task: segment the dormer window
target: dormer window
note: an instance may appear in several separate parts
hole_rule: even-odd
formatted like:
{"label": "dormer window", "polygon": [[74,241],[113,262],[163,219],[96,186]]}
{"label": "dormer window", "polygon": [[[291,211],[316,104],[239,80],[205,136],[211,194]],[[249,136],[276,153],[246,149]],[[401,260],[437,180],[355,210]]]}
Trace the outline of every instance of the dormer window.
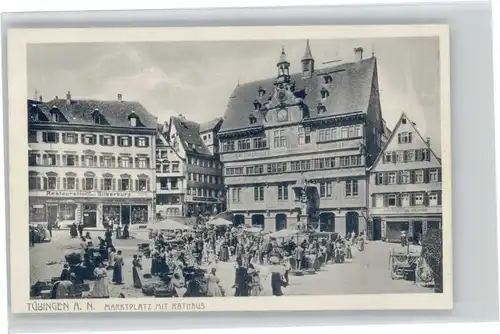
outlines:
{"label": "dormer window", "polygon": [[266,92],[265,89],[261,86],[259,86],[258,89],[258,97],[260,98],[264,96]]}
{"label": "dormer window", "polygon": [[254,115],[250,115],[249,119],[250,123],[251,124],[255,124],[257,121],[256,117]]}
{"label": "dormer window", "polygon": [[406,124],[406,118],[402,118],[401,122],[403,123],[401,124]]}
{"label": "dormer window", "polygon": [[261,104],[258,100],[254,100],[253,104],[254,106],[254,110],[260,110],[262,105]]}
{"label": "dormer window", "polygon": [[50,115],[52,123],[53,122],[58,122],[59,120],[59,111],[57,107],[55,106],[53,106],[50,111]]}
{"label": "dormer window", "polygon": [[321,98],[323,99],[327,98],[330,94],[328,90],[324,87],[323,86],[320,92],[321,94]]}
{"label": "dormer window", "polygon": [[94,123],[100,125],[105,125],[106,123],[104,116],[103,116],[99,110],[97,108],[93,111],[92,116],[94,120]]}
{"label": "dormer window", "polygon": [[317,106],[317,110],[318,114],[322,114],[326,112],[326,108],[320,101]]}
{"label": "dormer window", "polygon": [[128,118],[130,122],[130,126],[132,127],[136,127],[137,126],[139,122],[138,121],[139,119],[134,110],[133,109],[128,117]]}
{"label": "dormer window", "polygon": [[325,74],[324,79],[325,84],[328,84],[332,82],[332,78],[331,75],[326,75]]}

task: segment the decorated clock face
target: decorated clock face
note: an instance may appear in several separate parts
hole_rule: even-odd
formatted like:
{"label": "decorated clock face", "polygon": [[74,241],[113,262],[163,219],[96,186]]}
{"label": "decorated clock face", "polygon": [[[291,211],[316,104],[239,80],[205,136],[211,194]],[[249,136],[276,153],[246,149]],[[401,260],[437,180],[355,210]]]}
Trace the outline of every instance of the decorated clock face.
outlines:
{"label": "decorated clock face", "polygon": [[288,113],[286,109],[279,109],[277,113],[277,120],[280,122],[287,121],[288,117]]}

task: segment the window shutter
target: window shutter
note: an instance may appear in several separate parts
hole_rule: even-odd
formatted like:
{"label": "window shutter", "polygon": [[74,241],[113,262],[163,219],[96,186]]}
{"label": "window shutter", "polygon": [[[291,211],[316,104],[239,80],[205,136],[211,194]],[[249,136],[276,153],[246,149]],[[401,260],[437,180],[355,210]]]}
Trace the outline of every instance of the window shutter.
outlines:
{"label": "window shutter", "polygon": [[65,178],[67,177],[63,178],[63,189],[67,189],[67,178]]}
{"label": "window shutter", "polygon": [[42,163],[43,165],[47,165],[48,164],[47,159],[47,154],[43,154],[43,159]]}
{"label": "window shutter", "polygon": [[68,134],[64,133],[62,135],[62,140],[65,144],[67,141],[67,135]]}
{"label": "window shutter", "polygon": [[92,143],[95,145],[97,142],[97,135],[93,135],[93,138]]}
{"label": "window shutter", "polygon": [[410,171],[410,183],[413,184],[415,183],[415,171],[411,170]]}
{"label": "window shutter", "polygon": [[55,143],[58,143],[59,141],[59,133],[55,133]]}
{"label": "window shutter", "polygon": [[104,187],[104,179],[101,179],[100,182],[100,188],[101,190],[105,190]]}
{"label": "window shutter", "polygon": [[103,135],[100,135],[99,138],[99,144],[102,145],[103,145],[104,139]]}
{"label": "window shutter", "polygon": [[56,156],[56,165],[59,166],[61,165],[61,160],[60,162],[61,158],[61,157],[58,153]]}
{"label": "window shutter", "polygon": [[62,164],[63,166],[67,166],[67,156],[68,155],[64,154],[62,156]]}
{"label": "window shutter", "polygon": [[387,172],[384,172],[383,175],[383,184],[386,185],[389,183],[389,176]]}
{"label": "window shutter", "polygon": [[93,182],[94,180],[94,190],[97,190],[98,185],[98,181],[97,178],[94,178]]}
{"label": "window shutter", "polygon": [[84,190],[88,190],[86,188],[85,179],[83,176],[82,180],[82,184],[81,189]]}
{"label": "window shutter", "polygon": [[135,185],[134,190],[137,191],[139,190],[139,180],[136,179],[135,181]]}
{"label": "window shutter", "polygon": [[60,177],[57,177],[56,180],[56,189],[60,189]]}
{"label": "window shutter", "polygon": [[42,134],[43,142],[47,142],[47,132],[42,132]]}
{"label": "window shutter", "polygon": [[139,168],[139,158],[135,158],[135,167],[138,168]]}
{"label": "window shutter", "polygon": [[47,177],[43,177],[43,189],[47,189],[48,187],[48,182]]}
{"label": "window shutter", "polygon": [[138,139],[140,138],[136,137],[134,139],[134,144],[137,148],[138,144]]}
{"label": "window shutter", "polygon": [[77,144],[79,142],[78,137],[78,135],[77,134],[73,134],[75,140],[75,144]]}
{"label": "window shutter", "polygon": [[383,206],[386,207],[388,206],[388,195],[386,194],[381,195],[383,196]]}
{"label": "window shutter", "polygon": [[149,139],[147,136],[145,139],[145,147],[149,147]]}
{"label": "window shutter", "polygon": [[79,190],[79,178],[75,178],[75,190]]}
{"label": "window shutter", "polygon": [[146,168],[150,168],[150,158],[146,158]]}
{"label": "window shutter", "polygon": [[424,179],[424,183],[429,183],[430,176],[429,173],[429,169],[424,169],[423,172]]}
{"label": "window shutter", "polygon": [[94,166],[97,166],[97,157],[95,154],[93,157]]}
{"label": "window shutter", "polygon": [[148,179],[147,181],[146,190],[149,191],[150,191],[150,180]]}
{"label": "window shutter", "polygon": [[112,180],[112,190],[115,191],[116,189],[116,180],[114,177]]}
{"label": "window shutter", "polygon": [[129,166],[130,164],[129,168],[134,168],[135,166],[133,164],[133,157],[129,157]]}

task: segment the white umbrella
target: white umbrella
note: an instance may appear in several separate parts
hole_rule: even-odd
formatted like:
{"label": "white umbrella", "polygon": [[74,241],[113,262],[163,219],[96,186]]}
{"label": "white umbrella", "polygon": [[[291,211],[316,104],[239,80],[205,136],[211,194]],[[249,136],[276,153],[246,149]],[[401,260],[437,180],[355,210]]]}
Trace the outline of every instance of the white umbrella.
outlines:
{"label": "white umbrella", "polygon": [[246,227],[248,228],[244,228],[243,231],[251,233],[258,233],[262,232],[262,228],[256,227]]}
{"label": "white umbrella", "polygon": [[186,225],[168,218],[159,221],[155,223],[156,222],[151,222],[148,224],[148,228],[155,230],[192,230],[192,228]]}
{"label": "white umbrella", "polygon": [[215,218],[217,219],[210,220],[207,224],[213,225],[216,226],[228,226],[232,225],[232,222],[222,218]]}
{"label": "white umbrella", "polygon": [[299,230],[282,229],[269,235],[272,237],[279,238],[283,238],[295,236],[299,234]]}

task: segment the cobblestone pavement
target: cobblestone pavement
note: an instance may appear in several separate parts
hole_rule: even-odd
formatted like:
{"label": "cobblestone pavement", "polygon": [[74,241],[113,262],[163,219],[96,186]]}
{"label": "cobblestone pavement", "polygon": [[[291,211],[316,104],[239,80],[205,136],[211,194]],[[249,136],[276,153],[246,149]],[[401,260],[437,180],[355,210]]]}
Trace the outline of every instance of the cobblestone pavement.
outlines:
{"label": "cobblestone pavement", "polygon": [[[314,274],[304,274],[304,276],[290,276],[290,285],[283,289],[284,295],[324,295],[347,294],[374,294],[397,293],[431,293],[432,289],[424,288],[407,281],[391,279],[389,267],[389,253],[392,248],[403,250],[399,245],[379,242],[368,242],[364,252],[359,252],[353,248],[353,259],[343,264],[328,264]],[[31,264],[30,280],[32,284],[38,280],[47,279],[60,274],[65,255],[80,248],[79,239],[70,239],[68,231],[54,231],[52,243],[38,244],[30,248]],[[134,239],[114,241],[116,248],[122,250],[125,259],[124,274],[125,285],[110,284],[110,297],[116,297],[122,292],[128,297],[144,297],[140,290],[132,288],[132,255],[137,253],[137,244],[147,240],[147,232],[132,232]],[[226,291],[226,295],[230,296],[234,294],[232,287],[234,280],[234,262],[225,263],[219,262],[217,266],[217,274],[221,280],[221,284]],[[270,295],[270,281],[266,266],[255,266],[260,272],[264,290],[263,295]],[[145,258],[143,262],[145,272],[149,271],[151,261]],[[94,232],[93,237],[103,234],[102,232]],[[110,278],[113,271],[108,271]]]}

